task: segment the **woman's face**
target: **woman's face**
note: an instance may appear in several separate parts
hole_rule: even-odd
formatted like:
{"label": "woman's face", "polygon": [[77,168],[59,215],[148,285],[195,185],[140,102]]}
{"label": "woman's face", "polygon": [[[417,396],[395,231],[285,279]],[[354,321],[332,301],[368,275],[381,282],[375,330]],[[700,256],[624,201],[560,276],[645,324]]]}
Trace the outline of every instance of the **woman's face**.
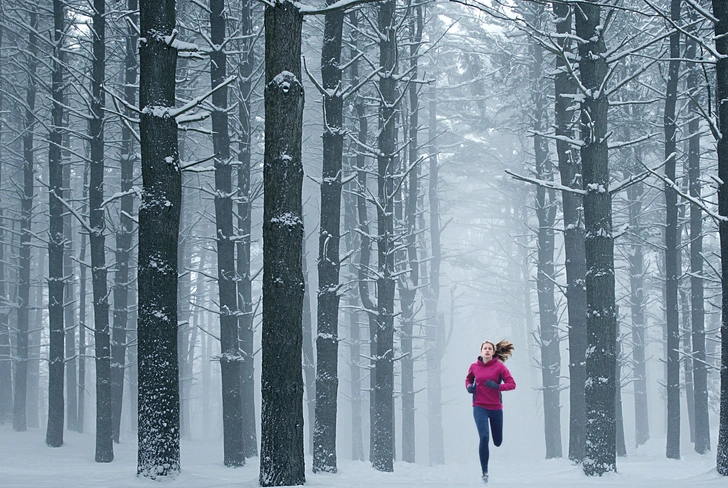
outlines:
{"label": "woman's face", "polygon": [[488,342],[485,342],[481,347],[481,355],[484,361],[488,361],[493,358],[494,352],[494,348],[492,344]]}

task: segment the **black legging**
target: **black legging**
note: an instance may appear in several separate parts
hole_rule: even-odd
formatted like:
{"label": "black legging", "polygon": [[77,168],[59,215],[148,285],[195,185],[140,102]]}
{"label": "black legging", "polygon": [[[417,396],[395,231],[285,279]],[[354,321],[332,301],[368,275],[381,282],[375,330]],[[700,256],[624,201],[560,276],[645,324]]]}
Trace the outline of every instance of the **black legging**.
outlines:
{"label": "black legging", "polygon": [[[482,471],[485,473],[488,472],[489,452],[489,430],[492,431],[493,441],[495,446],[500,446],[502,442],[503,424],[503,410],[491,410],[477,406],[473,406],[473,413],[480,440],[479,449],[479,454]],[[490,423],[490,429],[488,423]]]}

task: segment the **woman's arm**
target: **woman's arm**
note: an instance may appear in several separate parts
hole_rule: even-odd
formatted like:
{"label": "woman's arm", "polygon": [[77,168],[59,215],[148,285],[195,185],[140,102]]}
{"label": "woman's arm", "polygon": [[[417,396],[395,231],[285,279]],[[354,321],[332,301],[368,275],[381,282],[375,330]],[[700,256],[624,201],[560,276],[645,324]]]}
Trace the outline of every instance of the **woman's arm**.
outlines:
{"label": "woman's arm", "polygon": [[501,377],[504,381],[499,386],[499,391],[506,391],[513,390],[517,387],[515,381],[507,367],[503,364],[502,367]]}

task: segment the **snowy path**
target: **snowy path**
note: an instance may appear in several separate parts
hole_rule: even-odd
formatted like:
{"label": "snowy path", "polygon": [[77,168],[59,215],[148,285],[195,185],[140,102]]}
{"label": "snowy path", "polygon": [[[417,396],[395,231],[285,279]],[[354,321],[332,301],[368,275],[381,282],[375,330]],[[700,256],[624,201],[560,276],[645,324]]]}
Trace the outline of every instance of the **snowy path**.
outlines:
{"label": "snowy path", "polygon": [[[597,478],[586,478],[578,467],[565,460],[547,461],[531,455],[518,456],[519,449],[515,445],[509,450],[492,450],[490,487],[644,487],[667,488],[728,487],[728,479],[716,474],[714,454],[699,456],[683,448],[683,460],[676,461],[664,459],[664,443],[656,441],[618,461],[619,473]],[[115,461],[107,465],[94,463],[93,433],[81,435],[69,432],[65,434],[65,446],[54,450],[44,445],[44,432],[35,429],[25,433],[15,433],[8,425],[0,426],[0,487],[18,488],[73,488],[158,487],[158,483],[135,478],[136,446],[132,438],[115,447]],[[473,459],[434,468],[416,464],[396,463],[394,473],[381,473],[372,469],[369,463],[356,462],[340,459],[340,469],[337,475],[307,473],[307,487],[360,487],[364,488],[387,487],[481,487],[475,453]],[[182,443],[182,474],[175,480],[162,485],[184,488],[239,487],[257,487],[258,466],[256,458],[243,468],[229,469],[221,465],[221,442],[208,440]],[[530,452],[529,446],[520,446],[520,453]]]}

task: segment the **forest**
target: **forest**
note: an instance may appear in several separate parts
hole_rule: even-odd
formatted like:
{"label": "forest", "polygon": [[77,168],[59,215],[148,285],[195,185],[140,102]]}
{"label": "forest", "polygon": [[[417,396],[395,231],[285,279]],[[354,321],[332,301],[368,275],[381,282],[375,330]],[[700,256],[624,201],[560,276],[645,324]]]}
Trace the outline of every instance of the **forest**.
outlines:
{"label": "forest", "polygon": [[[717,0],[257,0],[0,0],[0,443],[6,446],[42,431],[46,448],[68,449],[66,439],[90,439],[87,457],[100,464],[113,463],[117,449],[134,444],[138,479],[173,480],[185,469],[181,445],[214,438],[226,469],[257,465],[256,485],[296,486],[323,472],[337,477],[343,460],[365,463],[373,473],[392,473],[409,465],[444,466],[462,455],[459,416],[477,441],[464,375],[485,341],[512,341],[518,400],[502,403],[537,428],[528,434],[538,459],[562,459],[579,469],[582,484],[620,472],[617,466],[658,443],[662,458],[677,460],[695,452],[721,477],[728,476],[728,314],[728,178],[728,103],[728,2]],[[511,416],[505,424],[524,434]],[[473,446],[467,462],[478,464]]]}

